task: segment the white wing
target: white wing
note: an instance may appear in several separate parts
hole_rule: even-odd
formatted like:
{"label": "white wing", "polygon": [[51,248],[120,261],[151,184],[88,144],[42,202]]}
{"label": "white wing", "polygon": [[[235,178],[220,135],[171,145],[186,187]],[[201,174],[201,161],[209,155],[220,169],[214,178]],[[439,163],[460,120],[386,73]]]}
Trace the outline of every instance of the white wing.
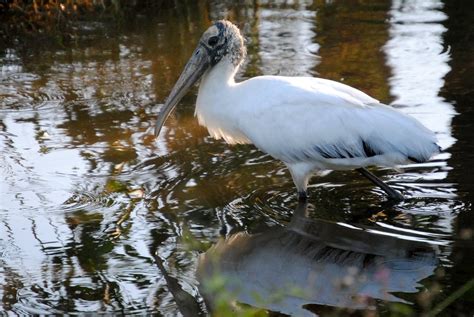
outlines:
{"label": "white wing", "polygon": [[245,81],[235,88],[240,97],[238,107],[240,115],[238,125],[243,134],[258,147],[276,158],[288,163],[295,162],[320,160],[326,162],[337,160],[337,165],[367,165],[374,164],[391,166],[409,161],[421,162],[429,159],[439,149],[434,134],[413,118],[382,104],[359,90],[337,82],[317,78],[268,76],[262,76]]}

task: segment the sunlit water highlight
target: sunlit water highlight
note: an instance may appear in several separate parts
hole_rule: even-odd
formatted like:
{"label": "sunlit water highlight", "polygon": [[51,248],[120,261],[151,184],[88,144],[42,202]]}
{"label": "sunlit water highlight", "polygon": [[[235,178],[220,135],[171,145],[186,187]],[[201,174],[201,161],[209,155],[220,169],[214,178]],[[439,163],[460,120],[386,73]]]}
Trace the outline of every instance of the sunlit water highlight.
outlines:
{"label": "sunlit water highlight", "polygon": [[[386,311],[392,302],[407,303],[420,312],[462,285],[473,272],[469,266],[457,267],[457,258],[472,249],[472,233],[457,230],[457,218],[469,213],[472,200],[458,187],[473,188],[450,176],[452,172],[469,174],[451,157],[450,150],[463,135],[452,126],[455,115],[465,116],[456,105],[440,96],[456,52],[443,41],[450,13],[436,0],[413,4],[381,2],[366,4],[261,3],[257,6],[212,4],[208,7],[189,3],[190,8],[167,9],[153,17],[136,21],[120,32],[106,24],[84,23],[83,36],[71,47],[45,47],[40,51],[24,52],[8,46],[0,52],[0,195],[0,294],[2,311],[20,313],[110,312],[123,313],[156,312],[170,316],[194,307],[201,312],[206,311],[204,299],[212,301],[195,276],[199,260],[220,249],[258,267],[259,288],[240,277],[239,301],[283,313],[304,314],[327,307],[336,311],[350,307]],[[249,39],[249,56],[239,79],[261,74],[317,75],[347,82],[414,116],[436,132],[445,151],[428,164],[405,166],[403,171],[379,170],[375,171],[409,198],[397,206],[384,205],[384,194],[353,172],[338,172],[312,180],[310,209],[305,217],[295,219],[296,200],[292,181],[284,166],[250,146],[230,146],[210,138],[193,117],[195,92],[184,98],[182,108],[168,120],[158,141],[150,135],[155,116],[200,35],[210,22],[204,17],[220,18],[224,13],[242,27]],[[303,273],[344,282],[378,278],[383,282],[409,279],[411,283],[380,289],[378,284],[348,293],[338,286],[319,293],[317,288],[294,300],[298,290],[308,291]],[[250,288],[264,297],[269,280],[272,289],[293,290],[278,301],[258,302],[251,296]],[[282,271],[294,273],[293,286],[275,278],[272,266],[259,265],[262,261],[281,265]],[[173,278],[195,303],[180,300]],[[238,243],[255,243],[255,257],[245,257],[246,248]],[[231,283],[219,291],[233,293],[237,286]],[[421,258],[404,251],[414,249],[423,251]],[[220,264],[204,265],[210,273]],[[426,290],[431,294],[429,300],[419,295]],[[464,271],[454,282],[448,277]],[[348,296],[361,295],[356,303]],[[379,263],[393,263],[379,270]],[[373,242],[386,241],[392,248]],[[291,249],[293,241],[302,249]]]}

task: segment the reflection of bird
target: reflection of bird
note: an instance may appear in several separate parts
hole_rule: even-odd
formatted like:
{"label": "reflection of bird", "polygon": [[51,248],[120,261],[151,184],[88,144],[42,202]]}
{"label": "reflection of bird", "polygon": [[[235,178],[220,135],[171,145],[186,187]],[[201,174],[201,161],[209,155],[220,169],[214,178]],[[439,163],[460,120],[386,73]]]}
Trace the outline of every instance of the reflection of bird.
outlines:
{"label": "reflection of bird", "polygon": [[411,162],[424,162],[439,151],[434,134],[414,119],[380,103],[359,90],[337,82],[318,78],[304,77],[260,76],[238,83],[234,82],[234,77],[245,56],[245,48],[243,39],[238,28],[228,21],[218,21],[203,34],[198,45],[170,94],[157,120],[155,134],[158,135],[167,117],[190,87],[202,77],[196,105],[196,114],[200,123],[208,128],[210,134],[231,144],[242,143],[252,143],[263,151],[284,162],[289,169],[301,199],[305,200],[307,196],[307,186],[310,176],[318,171],[356,169],[385,191],[393,199],[402,200],[403,196],[364,168],[371,165],[394,166]]}
{"label": "reflection of bird", "polygon": [[[256,234],[236,233],[219,242],[200,256],[197,268],[197,277],[200,291],[211,309],[223,294],[230,294],[238,302],[264,308],[293,316],[314,316],[311,312],[320,305],[356,309],[368,308],[375,298],[395,302],[404,302],[399,293],[417,293],[421,285],[419,281],[432,275],[438,263],[436,246],[422,241],[426,236],[417,235],[415,231],[402,235],[398,232],[383,228],[357,227],[315,219],[310,219],[304,215],[306,211],[306,204],[301,203],[295,211],[288,227],[272,228],[265,232]],[[216,289],[215,280],[223,281],[222,288]]]}

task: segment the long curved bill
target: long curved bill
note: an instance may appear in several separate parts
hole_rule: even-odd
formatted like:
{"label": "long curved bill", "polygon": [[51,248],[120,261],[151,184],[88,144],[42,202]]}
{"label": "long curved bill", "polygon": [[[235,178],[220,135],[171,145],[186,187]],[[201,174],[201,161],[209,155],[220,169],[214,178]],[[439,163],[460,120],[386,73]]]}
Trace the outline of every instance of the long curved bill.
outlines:
{"label": "long curved bill", "polygon": [[189,89],[196,83],[208,68],[210,64],[210,57],[206,49],[202,45],[198,45],[192,56],[187,63],[177,82],[176,83],[173,88],[157,118],[155,129],[155,136],[158,137],[162,127],[169,115]]}

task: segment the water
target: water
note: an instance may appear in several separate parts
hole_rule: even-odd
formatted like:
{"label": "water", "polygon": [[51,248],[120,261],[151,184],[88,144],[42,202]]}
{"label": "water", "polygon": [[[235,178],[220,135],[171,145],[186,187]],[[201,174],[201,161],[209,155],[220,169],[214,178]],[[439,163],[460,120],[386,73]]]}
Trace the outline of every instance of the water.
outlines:
{"label": "water", "polygon": [[[113,312],[118,313],[203,314],[225,294],[234,295],[240,302],[282,313],[299,315],[330,314],[363,309],[385,314],[404,308],[416,313],[428,312],[473,278],[473,179],[470,173],[474,162],[473,129],[472,42],[472,4],[429,0],[412,2],[271,2],[233,3],[201,2],[183,3],[123,21],[120,27],[104,21],[78,23],[75,41],[64,46],[20,41],[17,46],[0,45],[0,176],[0,283],[1,311],[17,313]],[[248,40],[248,58],[238,76],[240,80],[261,74],[306,75],[325,77],[347,83],[414,116],[436,132],[444,151],[427,164],[407,166],[401,172],[384,169],[375,172],[409,198],[396,206],[385,205],[383,193],[355,172],[338,172],[312,181],[309,207],[297,206],[294,187],[286,167],[250,146],[230,146],[210,138],[193,116],[196,90],[186,96],[173,116],[168,120],[158,141],[151,134],[159,104],[165,99],[200,36],[213,19],[227,17],[240,26]],[[470,315],[474,310],[472,290],[457,299],[444,313]]]}

